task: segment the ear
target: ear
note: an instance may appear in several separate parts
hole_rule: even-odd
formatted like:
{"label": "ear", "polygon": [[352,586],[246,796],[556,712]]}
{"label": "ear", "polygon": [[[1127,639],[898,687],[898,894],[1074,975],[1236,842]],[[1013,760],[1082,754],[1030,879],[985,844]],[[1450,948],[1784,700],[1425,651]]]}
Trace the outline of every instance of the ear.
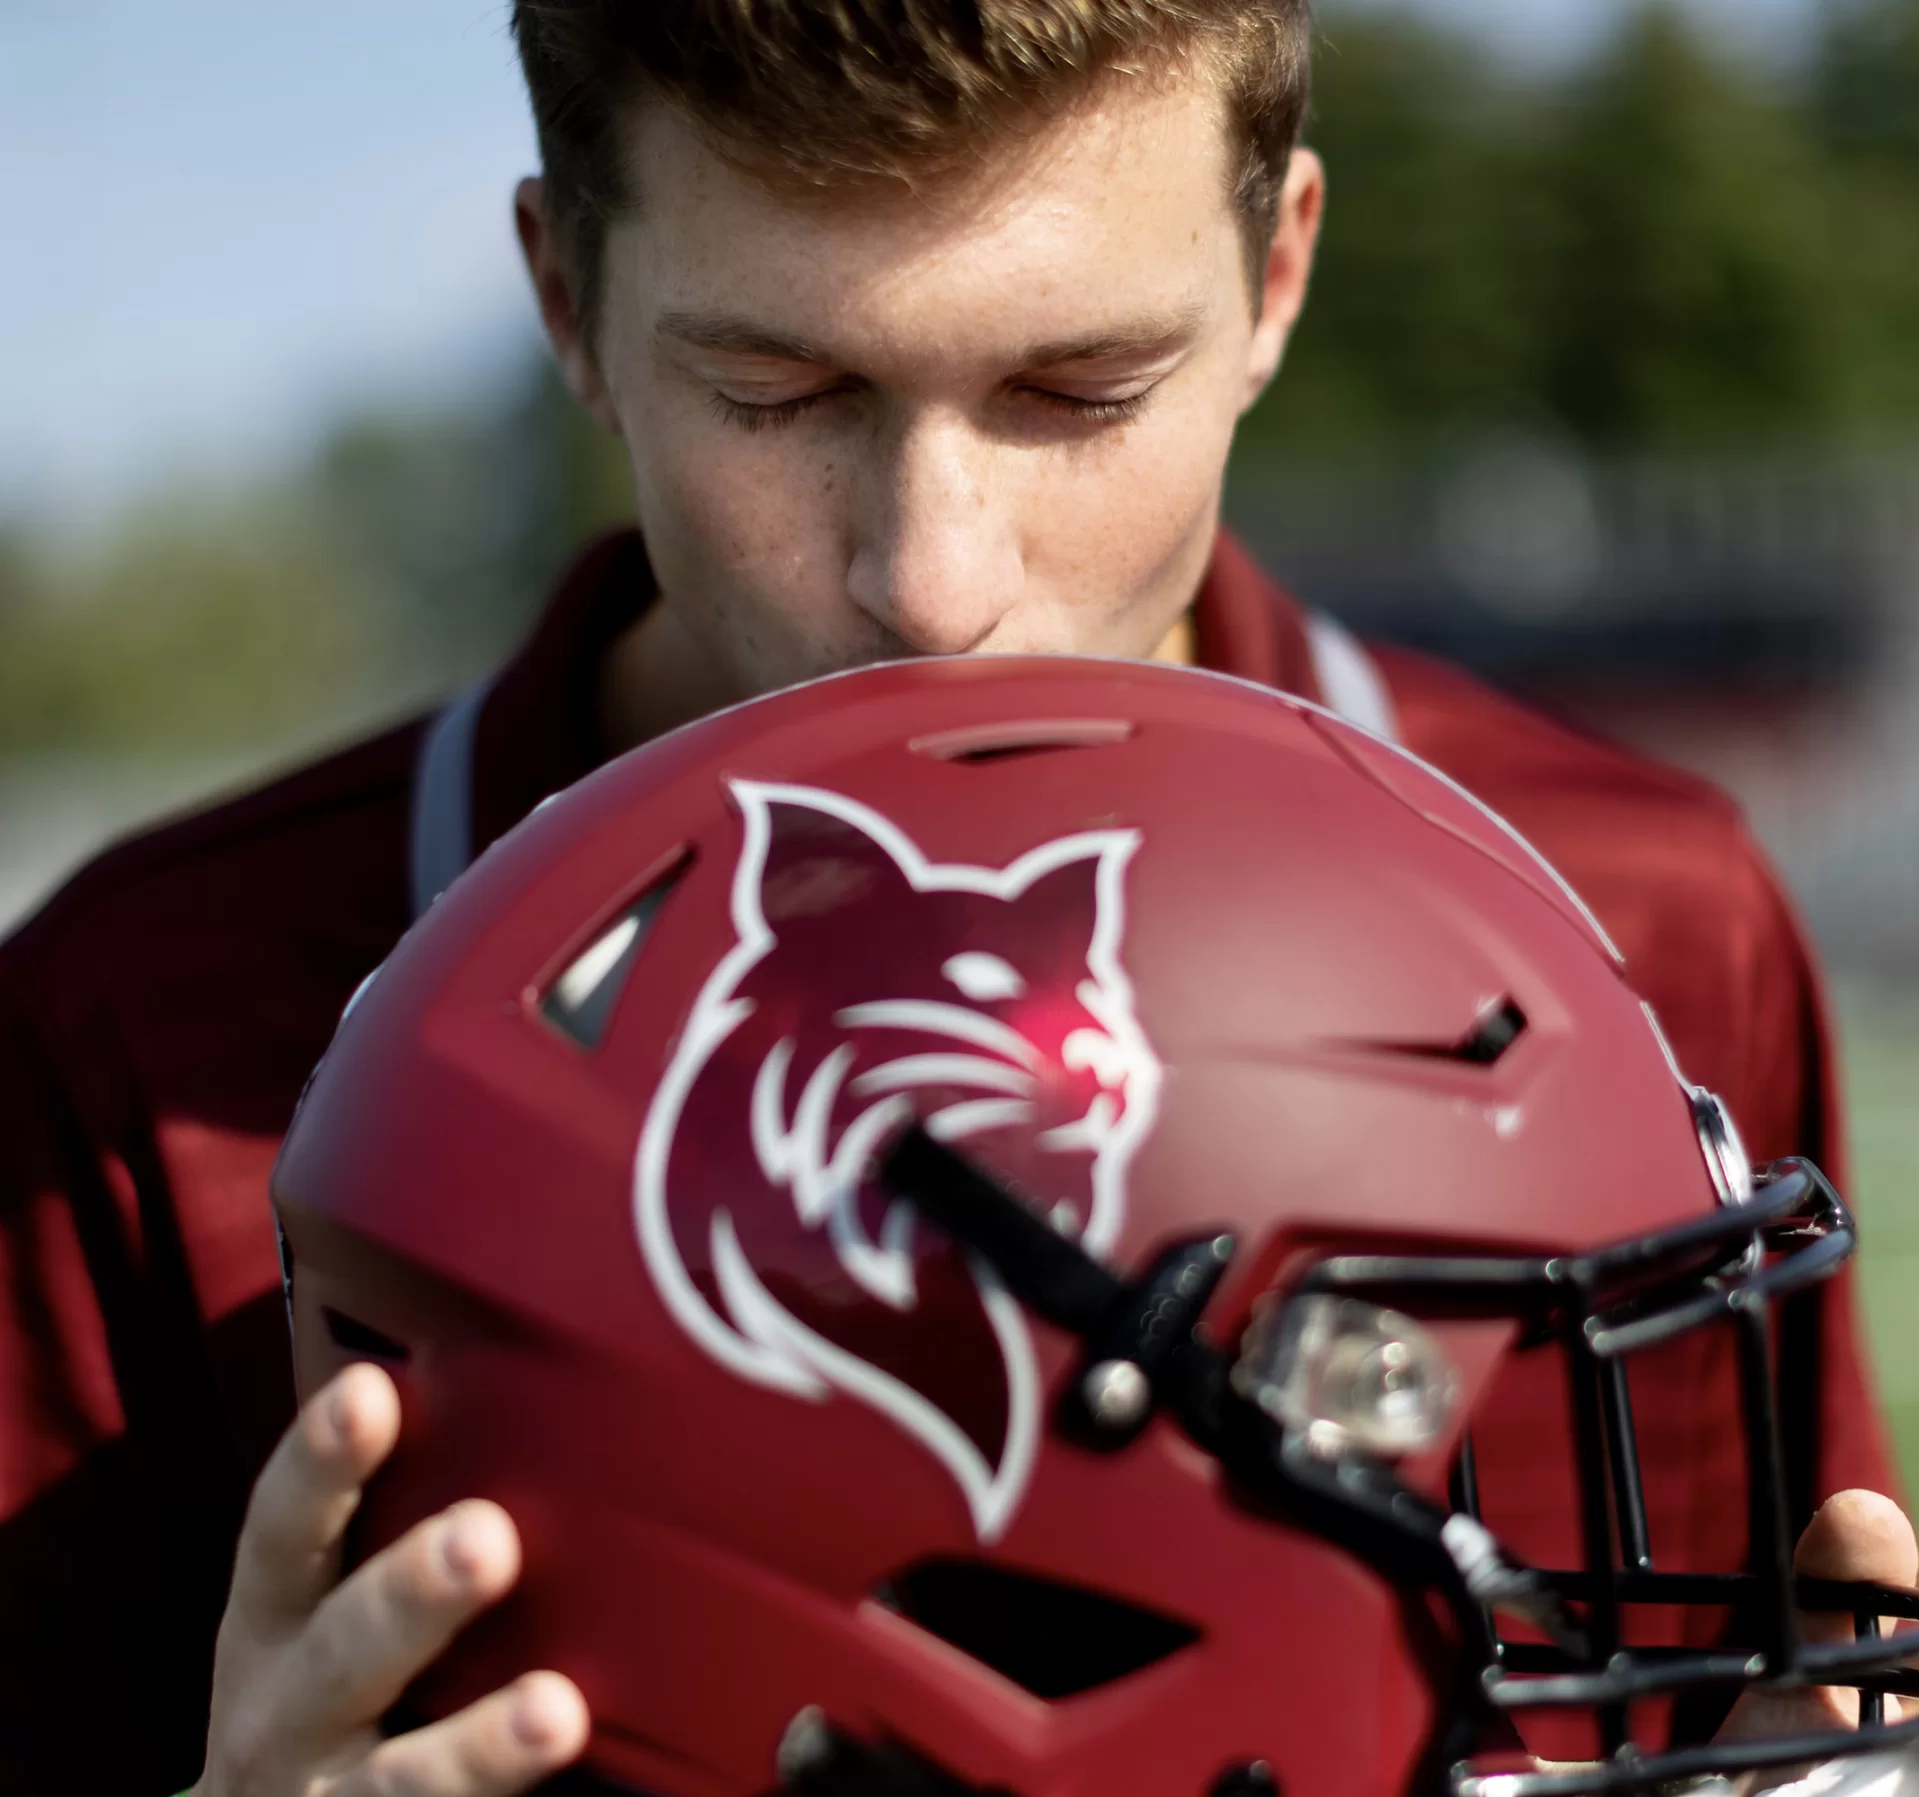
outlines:
{"label": "ear", "polygon": [[514,200],[516,231],[546,333],[567,387],[598,424],[616,435],[620,426],[590,343],[582,333],[577,296],[547,208],[543,181],[535,176],[520,180]]}
{"label": "ear", "polygon": [[1256,401],[1275,376],[1306,299],[1325,201],[1325,170],[1314,151],[1301,146],[1292,152],[1282,191],[1276,228],[1265,263],[1261,309],[1250,343],[1242,412]]}

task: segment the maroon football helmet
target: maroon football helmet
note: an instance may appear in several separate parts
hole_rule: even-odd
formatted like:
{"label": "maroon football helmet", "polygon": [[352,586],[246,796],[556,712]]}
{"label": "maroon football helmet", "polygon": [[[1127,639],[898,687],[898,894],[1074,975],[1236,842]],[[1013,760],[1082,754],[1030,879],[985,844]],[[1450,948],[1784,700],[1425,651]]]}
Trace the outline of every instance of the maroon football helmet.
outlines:
{"label": "maroon football helmet", "polygon": [[[1754,1180],[1722,1109],[1683,1081],[1600,927],[1542,859],[1442,775],[1310,706],[1223,678],[1149,665],[970,659],[873,668],[769,697],[686,728],[614,763],[537,811],[452,888],[359,996],[304,1100],[275,1173],[302,1390],[356,1357],[386,1364],[404,1396],[403,1442],[367,1500],[359,1552],[461,1496],[497,1498],[524,1536],[524,1579],[410,1699],[434,1715],[537,1663],[569,1672],[593,1706],[592,1778],[659,1797],[1002,1791],[1026,1797],[1381,1797],[1445,1786],[1484,1797],[1608,1790],[1837,1750],[1832,1741],[1634,1753],[1631,1706],[1678,1691],[1812,1677],[1901,1689],[1890,1642],[1803,1647],[1796,1636],[1767,1337],[1768,1299],[1829,1272],[1851,1250],[1852,1220],[1815,1170],[1794,1162]],[[1652,1569],[1623,1363],[1692,1328],[1737,1335],[1752,1486],[1750,1569],[1712,1578]],[[1586,1557],[1575,1568],[1529,1568],[1479,1518],[1470,1427],[1499,1370],[1521,1353],[1563,1361]],[[1511,1724],[1540,1705],[1590,1711],[1613,1755],[1595,1767],[1532,1771]],[[1716,1649],[1635,1648],[1638,1605],[1731,1604],[1748,1637]],[[1904,1613],[1888,1594],[1800,1586],[1823,1607]]]}

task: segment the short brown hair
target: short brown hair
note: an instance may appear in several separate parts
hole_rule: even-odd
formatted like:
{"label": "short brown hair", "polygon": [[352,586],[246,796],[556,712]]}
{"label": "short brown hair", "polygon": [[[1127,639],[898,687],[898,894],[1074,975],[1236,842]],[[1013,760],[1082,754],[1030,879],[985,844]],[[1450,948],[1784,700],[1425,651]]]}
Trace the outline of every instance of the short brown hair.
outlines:
{"label": "short brown hair", "polygon": [[1213,58],[1223,77],[1235,162],[1235,194],[1255,296],[1276,221],[1285,173],[1305,116],[1310,70],[1310,0],[514,0],[513,22],[538,130],[551,218],[576,286],[582,326],[590,336],[596,318],[606,225],[628,202],[621,160],[620,107],[648,97],[674,106],[753,162],[810,185],[931,176],[966,164],[982,147],[1054,115],[1108,70],[1157,71],[1195,53]]}

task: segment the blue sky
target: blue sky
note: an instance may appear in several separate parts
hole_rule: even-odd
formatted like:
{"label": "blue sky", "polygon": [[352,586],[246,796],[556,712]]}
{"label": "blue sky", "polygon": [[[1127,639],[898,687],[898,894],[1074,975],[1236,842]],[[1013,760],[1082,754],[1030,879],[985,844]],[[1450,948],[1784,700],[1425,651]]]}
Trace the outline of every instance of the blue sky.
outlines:
{"label": "blue sky", "polygon": [[[233,477],[295,453],[345,406],[451,395],[495,376],[534,329],[510,234],[510,185],[533,164],[532,138],[500,0],[344,0],[301,8],[260,0],[0,0],[0,208],[7,244],[0,287],[0,512],[84,517],[172,481]],[[1624,0],[1415,0],[1528,60],[1560,59],[1604,28]],[[1692,0],[1695,10],[1765,46],[1787,40],[1814,0]]]}
{"label": "blue sky", "polygon": [[295,448],[337,407],[357,400],[452,390],[498,365],[502,347],[531,331],[509,226],[511,184],[535,159],[500,0],[342,0],[303,8],[256,0],[0,0],[0,212],[9,242],[0,287],[0,507],[96,502],[185,473],[238,471]]}

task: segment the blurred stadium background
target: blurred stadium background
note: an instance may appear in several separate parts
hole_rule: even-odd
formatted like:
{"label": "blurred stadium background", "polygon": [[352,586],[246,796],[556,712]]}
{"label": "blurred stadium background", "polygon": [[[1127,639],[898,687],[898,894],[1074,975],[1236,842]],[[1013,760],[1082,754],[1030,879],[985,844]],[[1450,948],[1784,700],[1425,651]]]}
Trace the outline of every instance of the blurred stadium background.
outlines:
{"label": "blurred stadium background", "polygon": [[[1333,200],[1318,285],[1287,371],[1245,431],[1230,485],[1233,521],[1302,594],[1368,631],[1440,650],[1560,711],[1714,776],[1743,799],[1820,938],[1842,1013],[1870,1322],[1909,1477],[1919,1487],[1919,374],[1919,0],[1550,0],[1327,1],[1313,139],[1329,160]],[[0,194],[12,225],[0,307],[0,930],[102,841],[421,704],[502,653],[573,546],[626,509],[620,462],[555,390],[518,287],[506,202],[533,153],[498,0],[346,1],[319,18],[222,0],[0,0]]]}

